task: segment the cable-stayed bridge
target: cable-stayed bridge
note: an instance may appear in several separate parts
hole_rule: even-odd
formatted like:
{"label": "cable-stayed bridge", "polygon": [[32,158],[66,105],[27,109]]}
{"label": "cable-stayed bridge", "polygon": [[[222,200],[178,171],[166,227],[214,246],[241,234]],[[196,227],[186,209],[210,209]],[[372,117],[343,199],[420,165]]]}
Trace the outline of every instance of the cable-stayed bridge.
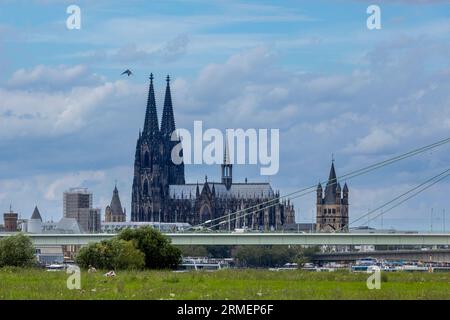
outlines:
{"label": "cable-stayed bridge", "polygon": [[[450,176],[450,167],[446,167],[444,170],[402,193],[351,221],[339,229],[333,231],[337,233],[344,231],[350,226],[361,220],[365,219],[369,222],[377,218],[383,217],[387,213],[432,187]],[[212,229],[223,227],[230,223],[243,218],[257,214],[266,209],[273,207],[281,200],[290,201],[318,191],[315,183],[313,185],[301,188],[288,194],[248,207],[200,223],[189,228],[193,230],[200,228]],[[409,158],[419,155],[444,145],[450,143],[450,137],[421,147],[420,147],[393,157],[347,173],[341,176],[319,182],[319,185],[326,183],[334,184],[341,180],[347,180],[352,179]]]}
{"label": "cable-stayed bridge", "polygon": [[[332,246],[339,245],[375,245],[410,246],[450,246],[450,233],[395,233],[391,234],[383,233],[365,233],[361,234],[355,233],[220,233],[216,233],[177,233],[165,234],[171,238],[173,244],[182,246],[187,245],[312,245],[328,245]],[[116,234],[29,234],[35,246],[70,245],[85,245],[91,242],[98,242],[104,240],[111,239]],[[7,233],[1,233],[0,238],[11,235]]]}
{"label": "cable-stayed bridge", "polygon": [[[170,233],[165,235],[170,237],[174,245],[290,245],[319,246],[323,245],[336,246],[377,245],[400,246],[450,246],[450,233],[345,233],[338,229],[333,233],[301,233],[267,232],[249,232],[239,233],[214,231],[211,229],[273,206],[273,201],[269,200],[265,203],[252,207],[233,212],[221,217],[215,218],[190,227],[188,232]],[[70,245],[85,245],[89,243],[110,239],[117,235],[113,234],[29,234],[35,246]],[[375,218],[381,216],[446,178],[450,175],[450,167],[407,191],[354,220],[353,223],[364,218],[370,214],[376,214]],[[428,151],[440,146],[450,143],[450,137],[442,140],[413,150],[394,157],[351,172],[335,179],[350,179],[397,162]],[[315,185],[297,190],[282,197],[291,200],[310,193],[315,192]],[[196,228],[208,229],[212,232],[195,232]],[[0,239],[11,234],[0,233]],[[376,212],[382,210],[380,214]]]}

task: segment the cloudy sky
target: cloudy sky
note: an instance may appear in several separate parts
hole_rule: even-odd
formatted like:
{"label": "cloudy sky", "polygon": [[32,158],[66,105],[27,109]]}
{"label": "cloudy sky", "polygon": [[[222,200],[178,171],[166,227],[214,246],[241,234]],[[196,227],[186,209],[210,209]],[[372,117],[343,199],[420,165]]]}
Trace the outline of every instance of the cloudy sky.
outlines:
{"label": "cloudy sky", "polygon": [[[59,219],[62,215],[62,192],[70,187],[84,186],[94,192],[94,205],[103,209],[109,203],[116,179],[124,206],[130,211],[132,168],[136,139],[143,122],[149,73],[154,72],[158,107],[161,113],[166,74],[170,74],[177,127],[191,129],[195,120],[204,120],[204,128],[280,128],[280,172],[273,177],[259,176],[259,166],[235,166],[234,180],[270,181],[283,195],[327,178],[333,153],[339,175],[450,136],[450,1],[377,1],[381,8],[382,30],[366,29],[367,7],[374,2],[365,0],[343,1],[204,1],[200,0],[170,1],[62,1],[56,0],[14,1],[2,0],[0,5],[0,211],[7,211],[10,205],[27,219],[37,204],[44,219]],[[352,220],[444,170],[450,165],[449,145],[349,181],[351,203],[350,216]],[[445,180],[370,224],[374,227],[394,227],[400,229],[442,230],[444,209],[450,230],[450,181]],[[218,166],[191,166],[186,167],[187,181],[219,180]],[[311,222],[314,212],[314,194],[294,200],[298,222]],[[81,9],[81,30],[68,30],[66,7],[76,3]],[[128,78],[119,74],[128,67],[135,75]]]}

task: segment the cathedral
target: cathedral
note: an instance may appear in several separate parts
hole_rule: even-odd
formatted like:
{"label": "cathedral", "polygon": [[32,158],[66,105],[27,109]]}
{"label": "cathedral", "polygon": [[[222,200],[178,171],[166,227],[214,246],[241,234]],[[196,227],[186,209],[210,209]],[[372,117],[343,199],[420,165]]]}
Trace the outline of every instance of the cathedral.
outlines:
{"label": "cathedral", "polygon": [[153,83],[153,75],[150,75],[149,90],[143,130],[139,132],[136,146],[132,192],[131,221],[174,222],[185,222],[194,226],[212,220],[211,227],[217,229],[223,229],[248,228],[256,230],[281,230],[285,224],[295,224],[295,211],[292,203],[280,200],[279,191],[275,192],[269,183],[254,183],[245,181],[240,183],[233,181],[233,169],[226,147],[221,168],[221,180],[216,182],[206,179],[201,183],[185,183],[184,163],[176,165],[172,162],[171,155],[172,148],[181,141],[171,141],[171,135],[176,129],[170,87],[170,79],[168,75],[162,114],[161,125],[159,125]]}
{"label": "cathedral", "polygon": [[349,214],[349,190],[346,182],[342,190],[337,178],[333,159],[328,180],[324,193],[320,182],[317,187],[317,197],[316,232],[348,232]]}

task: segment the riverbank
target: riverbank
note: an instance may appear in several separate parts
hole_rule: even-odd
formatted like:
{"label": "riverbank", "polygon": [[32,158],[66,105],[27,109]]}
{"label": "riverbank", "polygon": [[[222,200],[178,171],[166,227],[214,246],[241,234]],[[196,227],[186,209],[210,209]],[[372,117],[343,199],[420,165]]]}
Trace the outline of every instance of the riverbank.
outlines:
{"label": "riverbank", "polygon": [[313,272],[294,270],[283,271],[253,270],[224,270],[212,272],[194,272],[176,273],[169,271],[118,271],[116,277],[106,278],[102,272],[93,273],[81,272],[81,290],[68,290],[66,282],[69,275],[64,272],[50,272],[38,269],[26,269],[6,268],[0,270],[0,299],[163,299],[192,299],[196,300],[219,299],[366,299],[450,299],[450,273],[387,273],[382,276],[381,290],[369,290],[365,284],[369,274],[342,272]]}

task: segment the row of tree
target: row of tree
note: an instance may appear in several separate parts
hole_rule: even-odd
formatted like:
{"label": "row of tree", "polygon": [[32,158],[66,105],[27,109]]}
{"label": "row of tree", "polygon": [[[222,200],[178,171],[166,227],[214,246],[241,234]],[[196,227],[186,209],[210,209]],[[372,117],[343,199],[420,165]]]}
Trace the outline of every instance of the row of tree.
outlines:
{"label": "row of tree", "polygon": [[[297,246],[191,246],[178,248],[172,245],[170,239],[153,228],[149,227],[135,229],[125,229],[117,236],[110,240],[105,240],[98,243],[92,243],[82,248],[76,258],[76,263],[83,268],[94,267],[100,269],[111,269],[115,270],[124,269],[176,269],[181,261],[181,256],[205,256],[215,258],[221,258],[234,257],[238,266],[257,268],[278,267],[288,263],[296,263],[300,266],[309,261],[317,251],[317,247],[305,248]],[[18,234],[3,238],[0,242],[0,267],[8,266],[27,267],[36,265],[35,250],[29,236]]]}
{"label": "row of tree", "polygon": [[184,256],[201,256],[213,258],[226,258],[231,257],[235,258],[237,265],[241,267],[263,268],[272,267],[280,267],[287,263],[296,263],[301,266],[312,260],[312,256],[317,252],[318,248],[314,247],[307,248],[298,246],[277,246],[203,246],[181,247],[180,248]]}
{"label": "row of tree", "polygon": [[85,268],[94,267],[100,269],[176,269],[181,261],[181,251],[172,245],[170,239],[158,231],[151,227],[144,227],[136,229],[125,229],[111,240],[107,240],[97,243],[92,243],[82,248],[76,258],[76,262],[80,267]]}
{"label": "row of tree", "polygon": [[[149,227],[145,227],[137,229],[127,229],[123,231],[117,236],[110,240],[106,240],[99,243],[92,243],[82,248],[76,258],[76,262],[80,267],[85,268],[94,267],[100,269],[176,269],[181,261],[181,251],[172,245],[170,239],[153,228]],[[30,237],[20,233],[19,234],[8,236],[0,240],[0,267],[10,266],[23,267],[29,267],[37,265],[36,252]]]}
{"label": "row of tree", "polygon": [[317,251],[317,247],[306,248],[298,246],[243,246],[236,249],[235,258],[239,266],[244,267],[259,268],[280,267],[288,263],[296,263],[300,267],[304,266],[305,263],[310,262],[312,257]]}

